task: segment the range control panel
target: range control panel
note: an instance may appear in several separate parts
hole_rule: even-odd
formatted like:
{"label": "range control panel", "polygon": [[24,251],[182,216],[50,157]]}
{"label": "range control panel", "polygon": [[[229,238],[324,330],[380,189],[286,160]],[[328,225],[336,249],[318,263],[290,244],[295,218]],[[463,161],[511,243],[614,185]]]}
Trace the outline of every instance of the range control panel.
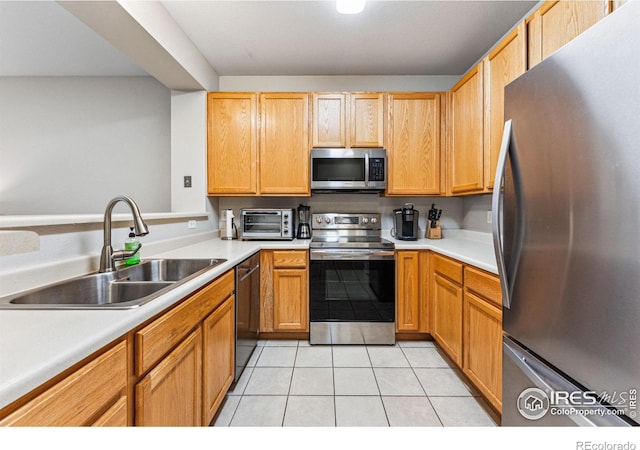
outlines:
{"label": "range control panel", "polygon": [[312,229],[319,229],[333,230],[346,229],[355,230],[359,229],[366,230],[380,230],[380,213],[317,213],[312,215]]}

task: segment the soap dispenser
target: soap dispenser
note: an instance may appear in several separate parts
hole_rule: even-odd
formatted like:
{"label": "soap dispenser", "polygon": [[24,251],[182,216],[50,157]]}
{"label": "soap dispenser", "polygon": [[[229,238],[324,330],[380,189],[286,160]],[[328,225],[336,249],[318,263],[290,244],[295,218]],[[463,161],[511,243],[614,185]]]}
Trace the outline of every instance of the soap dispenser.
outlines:
{"label": "soap dispenser", "polygon": [[[134,227],[130,227],[130,232],[128,238],[125,243],[125,250],[129,251],[134,250],[138,247],[140,243],[136,236],[134,232]],[[137,264],[140,262],[140,251],[136,251],[136,253],[130,257],[125,260],[125,265],[129,266]]]}

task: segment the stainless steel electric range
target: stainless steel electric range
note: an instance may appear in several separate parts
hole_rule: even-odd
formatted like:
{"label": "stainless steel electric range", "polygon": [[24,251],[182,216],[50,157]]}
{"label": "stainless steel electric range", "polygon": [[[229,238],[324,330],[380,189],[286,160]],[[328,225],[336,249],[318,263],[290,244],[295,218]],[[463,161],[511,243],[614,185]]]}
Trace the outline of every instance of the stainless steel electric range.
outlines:
{"label": "stainless steel electric range", "polygon": [[356,214],[350,213],[321,213],[312,215],[312,241],[310,245],[310,344],[384,344],[393,345],[395,341],[395,266],[394,243],[381,238],[381,214],[373,213]]}

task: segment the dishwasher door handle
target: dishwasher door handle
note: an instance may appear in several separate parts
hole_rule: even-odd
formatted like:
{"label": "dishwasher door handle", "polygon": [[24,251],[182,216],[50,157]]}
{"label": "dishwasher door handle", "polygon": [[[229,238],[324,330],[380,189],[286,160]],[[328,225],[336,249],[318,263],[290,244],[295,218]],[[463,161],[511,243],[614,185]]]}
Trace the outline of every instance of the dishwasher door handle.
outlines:
{"label": "dishwasher door handle", "polygon": [[243,281],[260,268],[260,265],[258,263],[257,265],[253,267],[245,274],[239,279],[239,281]]}

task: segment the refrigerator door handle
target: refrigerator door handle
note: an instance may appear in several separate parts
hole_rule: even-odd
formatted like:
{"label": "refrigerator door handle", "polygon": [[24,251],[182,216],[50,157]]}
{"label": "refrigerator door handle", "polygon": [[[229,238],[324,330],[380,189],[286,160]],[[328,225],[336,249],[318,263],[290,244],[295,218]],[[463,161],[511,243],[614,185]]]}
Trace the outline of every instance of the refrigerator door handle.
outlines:
{"label": "refrigerator door handle", "polygon": [[505,121],[502,141],[496,169],[492,198],[492,227],[494,248],[502,293],[502,301],[505,308],[510,309],[511,305],[511,295],[504,253],[504,246],[502,240],[502,233],[500,221],[502,201],[501,200],[502,187],[505,175],[506,164],[512,137],[512,120]]}

